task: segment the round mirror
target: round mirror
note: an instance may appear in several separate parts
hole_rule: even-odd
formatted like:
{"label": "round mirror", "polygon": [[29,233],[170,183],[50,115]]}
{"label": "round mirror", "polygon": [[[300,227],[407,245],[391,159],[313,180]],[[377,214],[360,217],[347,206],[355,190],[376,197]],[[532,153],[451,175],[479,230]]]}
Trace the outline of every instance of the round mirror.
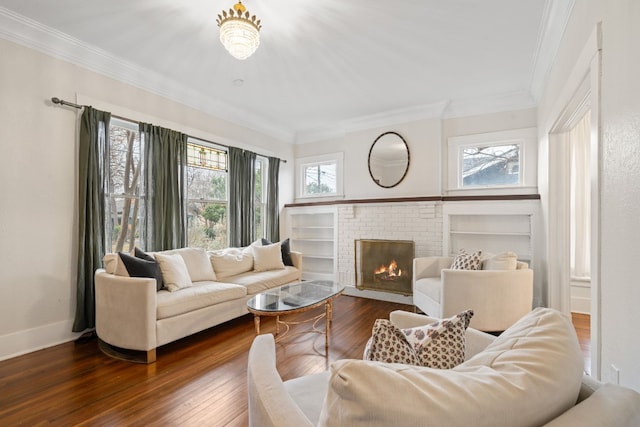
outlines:
{"label": "round mirror", "polygon": [[405,177],[409,167],[409,148],[402,136],[395,132],[387,132],[382,134],[374,141],[369,152],[368,164],[370,174],[375,183],[380,186],[386,188],[396,187]]}

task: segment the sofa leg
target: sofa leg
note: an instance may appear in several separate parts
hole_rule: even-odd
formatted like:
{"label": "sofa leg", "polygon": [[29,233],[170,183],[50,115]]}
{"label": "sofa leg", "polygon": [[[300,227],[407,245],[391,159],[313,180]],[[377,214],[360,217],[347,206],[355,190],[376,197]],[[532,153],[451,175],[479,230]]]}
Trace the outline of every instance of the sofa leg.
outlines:
{"label": "sofa leg", "polygon": [[156,348],[146,351],[142,351],[132,350],[116,347],[109,344],[98,338],[98,344],[101,351],[105,354],[116,359],[131,362],[149,364],[156,362]]}

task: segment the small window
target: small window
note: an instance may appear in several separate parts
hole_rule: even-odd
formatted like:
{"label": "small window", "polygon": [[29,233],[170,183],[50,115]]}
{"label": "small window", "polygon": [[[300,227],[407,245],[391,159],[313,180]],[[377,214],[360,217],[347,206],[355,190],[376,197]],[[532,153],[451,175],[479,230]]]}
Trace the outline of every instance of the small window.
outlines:
{"label": "small window", "polygon": [[514,192],[523,193],[536,192],[537,128],[524,128],[488,133],[467,135],[448,138],[447,186],[448,194],[464,193],[469,194],[508,194]]}
{"label": "small window", "polygon": [[461,176],[463,188],[481,186],[512,186],[520,184],[520,159],[521,145],[518,143],[478,146],[473,146],[461,147],[461,159],[462,163],[461,168],[462,172]]}
{"label": "small window", "polygon": [[311,197],[318,197],[337,196],[342,194],[341,178],[342,168],[342,153],[335,154],[311,158],[298,159],[299,169],[299,186],[298,195],[300,198]]}

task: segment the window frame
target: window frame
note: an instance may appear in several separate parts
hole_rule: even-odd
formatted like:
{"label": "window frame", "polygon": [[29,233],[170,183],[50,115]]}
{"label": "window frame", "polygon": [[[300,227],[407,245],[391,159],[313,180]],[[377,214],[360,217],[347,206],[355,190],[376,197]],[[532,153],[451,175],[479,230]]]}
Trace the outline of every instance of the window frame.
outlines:
{"label": "window frame", "polygon": [[[265,219],[267,198],[268,174],[268,158],[257,154],[254,168],[254,181],[256,177],[257,168],[258,162],[260,165],[261,185],[260,202],[260,211],[256,205],[255,207],[254,214],[255,236],[255,240],[266,235],[266,224]],[[256,215],[259,211],[261,215],[261,222],[256,221]],[[255,196],[255,187],[254,189],[254,198]]]}
{"label": "window frame", "polygon": [[[491,194],[500,193],[537,193],[537,173],[536,169],[537,153],[537,128],[523,128],[512,130],[452,137],[448,138],[448,187],[447,194],[464,193]],[[464,185],[463,168],[464,150],[473,147],[493,147],[505,145],[519,145],[519,173],[518,182],[513,184],[504,184]]]}
{"label": "window frame", "polygon": [[[296,182],[296,198],[301,199],[335,198],[343,196],[343,152],[314,156],[305,157],[296,159],[296,173],[297,177]],[[306,193],[305,171],[308,167],[328,165],[335,164],[336,168],[336,178],[335,192],[315,193]]]}
{"label": "window frame", "polygon": [[[188,211],[190,203],[216,204],[225,206],[225,210],[228,214],[229,202],[229,191],[228,168],[228,151],[226,147],[193,137],[189,136],[187,142],[190,145],[201,146],[207,149],[224,152],[226,156],[224,173],[226,174],[225,183],[225,199],[211,198],[191,198],[187,187],[187,192],[185,200],[185,219],[188,223],[189,213]],[[188,169],[191,168],[199,168],[207,170],[216,170],[209,167],[187,163],[187,169],[185,173],[189,174]],[[226,227],[226,241],[224,247],[228,246],[229,232],[228,216],[225,223]],[[187,245],[189,245],[189,233],[187,230]]]}
{"label": "window frame", "polygon": [[[144,214],[144,175],[142,171],[143,166],[144,144],[140,139],[138,123],[124,119],[112,117],[107,130],[107,147],[105,172],[107,176],[105,178],[106,186],[104,194],[105,200],[105,216],[103,225],[105,234],[105,248],[108,252],[119,251],[127,251],[126,245],[120,248],[114,248],[115,241],[112,237],[116,225],[123,225],[113,223],[110,209],[112,200],[117,205],[117,200],[124,200],[128,199],[138,204],[137,212],[139,217],[133,219],[137,224],[138,239],[134,239],[134,246],[138,245],[143,246],[144,238],[144,229],[143,224]],[[140,168],[138,178],[138,195],[122,193],[115,193],[112,182],[111,158],[112,148],[111,129],[115,127],[122,128],[136,133],[138,139]],[[128,239],[125,237],[125,245]],[[132,246],[128,251],[133,250]],[[123,211],[120,215],[124,215]]]}

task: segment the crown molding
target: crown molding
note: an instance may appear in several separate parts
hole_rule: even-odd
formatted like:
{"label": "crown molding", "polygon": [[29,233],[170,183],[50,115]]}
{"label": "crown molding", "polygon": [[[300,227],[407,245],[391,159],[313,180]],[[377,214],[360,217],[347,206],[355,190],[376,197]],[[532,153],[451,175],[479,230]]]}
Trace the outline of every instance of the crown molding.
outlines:
{"label": "crown molding", "polygon": [[450,103],[443,114],[443,118],[447,119],[452,118],[495,113],[509,111],[519,110],[537,107],[537,103],[529,92],[523,91],[518,91],[499,95],[459,100],[455,100]]}
{"label": "crown molding", "polygon": [[273,137],[286,142],[294,142],[294,133],[276,126],[264,118],[207,96],[200,92],[147,68],[141,67],[45,25],[0,6],[0,38],[4,39],[65,61],[129,85],[166,98],[235,124]]}
{"label": "crown molding", "polygon": [[443,101],[438,103],[421,105],[388,111],[365,116],[361,116],[339,122],[336,126],[329,126],[321,128],[300,131],[296,133],[296,143],[302,144],[315,142],[343,137],[348,133],[369,129],[383,127],[387,127],[409,122],[437,118],[442,118],[443,112],[448,105],[448,101]]}
{"label": "crown molding", "polygon": [[533,60],[533,69],[530,86],[532,94],[537,103],[541,99],[545,83],[549,72],[554,61],[567,26],[572,11],[576,0],[547,0],[545,5],[544,16],[541,23],[536,51]]}

